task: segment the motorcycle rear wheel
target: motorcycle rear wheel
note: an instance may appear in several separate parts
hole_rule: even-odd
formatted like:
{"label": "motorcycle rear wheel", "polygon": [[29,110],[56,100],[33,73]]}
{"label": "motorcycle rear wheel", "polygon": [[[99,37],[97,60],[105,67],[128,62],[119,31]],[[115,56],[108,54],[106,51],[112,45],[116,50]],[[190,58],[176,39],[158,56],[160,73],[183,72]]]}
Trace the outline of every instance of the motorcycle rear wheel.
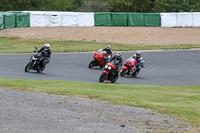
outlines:
{"label": "motorcycle rear wheel", "polygon": [[117,74],[117,75],[113,80],[112,78],[111,83],[115,83],[117,80],[119,76],[119,74]]}
{"label": "motorcycle rear wheel", "polygon": [[30,62],[26,65],[25,70],[25,72],[29,72],[31,69],[31,62]]}
{"label": "motorcycle rear wheel", "polygon": [[107,73],[103,72],[100,77],[99,79],[99,83],[100,81],[101,83],[104,82],[105,78],[106,80],[106,74]]}
{"label": "motorcycle rear wheel", "polygon": [[46,65],[43,66],[45,67],[37,69],[36,71],[39,73],[40,73],[45,69]]}
{"label": "motorcycle rear wheel", "polygon": [[136,77],[139,73],[141,71],[135,71],[132,75],[132,77]]}

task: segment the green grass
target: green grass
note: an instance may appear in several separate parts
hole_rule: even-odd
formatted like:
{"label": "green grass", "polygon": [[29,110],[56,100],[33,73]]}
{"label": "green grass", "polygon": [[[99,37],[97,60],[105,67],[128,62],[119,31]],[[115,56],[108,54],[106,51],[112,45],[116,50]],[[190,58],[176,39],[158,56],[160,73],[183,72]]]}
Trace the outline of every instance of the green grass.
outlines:
{"label": "green grass", "polygon": [[184,121],[190,122],[195,126],[200,126],[200,86],[160,86],[138,85],[114,84],[90,83],[75,82],[47,80],[30,80],[14,79],[10,79],[0,78],[0,88],[15,89],[15,90],[36,92],[45,93],[64,95],[70,96],[87,98],[105,101],[107,101],[114,104],[127,105],[151,109],[156,111],[160,113],[164,113],[178,118]]}
{"label": "green grass", "polygon": [[[103,48],[108,44],[104,43],[97,42],[77,41],[62,41],[64,40],[56,41],[52,41],[33,39],[25,39],[13,37],[0,37],[0,53],[29,53],[33,51],[35,46],[39,48],[43,46],[45,43],[49,43],[51,44],[51,48],[53,52],[82,52],[95,51],[98,49]],[[145,45],[135,45],[119,44],[109,43],[114,51],[121,51],[140,50],[147,50],[172,49],[183,49],[200,48],[200,44],[192,45],[193,44],[183,45],[151,45],[153,46]]]}

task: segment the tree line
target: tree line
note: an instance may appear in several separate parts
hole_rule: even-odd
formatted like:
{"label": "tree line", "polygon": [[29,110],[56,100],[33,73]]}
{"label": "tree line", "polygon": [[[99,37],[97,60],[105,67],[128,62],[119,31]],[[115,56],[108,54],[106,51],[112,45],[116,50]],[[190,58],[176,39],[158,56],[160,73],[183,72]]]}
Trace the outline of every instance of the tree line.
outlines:
{"label": "tree line", "polygon": [[91,12],[135,12],[142,13],[146,12],[146,13],[150,12],[154,13],[159,12],[200,12],[200,0],[0,0],[0,11],[53,11],[70,11]]}

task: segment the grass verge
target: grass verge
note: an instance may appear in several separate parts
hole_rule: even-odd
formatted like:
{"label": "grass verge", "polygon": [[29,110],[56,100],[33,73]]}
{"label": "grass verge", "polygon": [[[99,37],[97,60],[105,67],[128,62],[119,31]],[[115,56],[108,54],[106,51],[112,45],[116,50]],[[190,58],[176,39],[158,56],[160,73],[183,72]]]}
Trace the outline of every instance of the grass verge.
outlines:
{"label": "grass verge", "polygon": [[195,126],[200,126],[200,86],[160,86],[138,85],[114,84],[87,83],[77,82],[60,81],[48,80],[32,80],[14,79],[10,79],[0,78],[0,88],[15,89],[15,90],[35,92],[55,94],[87,98],[105,101],[107,101],[114,104],[127,105],[151,109],[156,111],[160,113],[164,113],[178,118],[184,121],[190,122]]}
{"label": "grass verge", "polygon": [[[13,37],[0,37],[0,53],[29,53],[33,51],[35,46],[39,48],[43,46],[43,44],[48,43],[49,43],[51,44],[51,48],[53,52],[82,52],[95,51],[98,49],[103,48],[108,44],[97,42],[77,41],[65,41],[59,40],[55,41],[51,40],[52,41],[33,39],[25,39]],[[114,51],[121,51],[140,50],[147,50],[172,49],[183,49],[200,48],[200,44],[196,45],[189,44],[187,45],[141,45],[133,45],[121,44],[109,43]]]}

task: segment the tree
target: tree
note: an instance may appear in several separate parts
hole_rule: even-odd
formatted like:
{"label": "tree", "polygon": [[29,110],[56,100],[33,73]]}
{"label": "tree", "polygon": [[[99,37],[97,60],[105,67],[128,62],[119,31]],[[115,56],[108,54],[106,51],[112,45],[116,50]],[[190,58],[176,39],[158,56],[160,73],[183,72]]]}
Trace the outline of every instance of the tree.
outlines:
{"label": "tree", "polygon": [[150,1],[148,0],[107,0],[108,5],[109,3],[110,9],[111,11],[116,12],[149,12],[150,10],[149,11],[150,7]]}
{"label": "tree", "polygon": [[103,0],[83,0],[82,4],[81,5],[77,10],[76,8],[76,11],[85,12],[105,12],[109,11],[108,4]]}

